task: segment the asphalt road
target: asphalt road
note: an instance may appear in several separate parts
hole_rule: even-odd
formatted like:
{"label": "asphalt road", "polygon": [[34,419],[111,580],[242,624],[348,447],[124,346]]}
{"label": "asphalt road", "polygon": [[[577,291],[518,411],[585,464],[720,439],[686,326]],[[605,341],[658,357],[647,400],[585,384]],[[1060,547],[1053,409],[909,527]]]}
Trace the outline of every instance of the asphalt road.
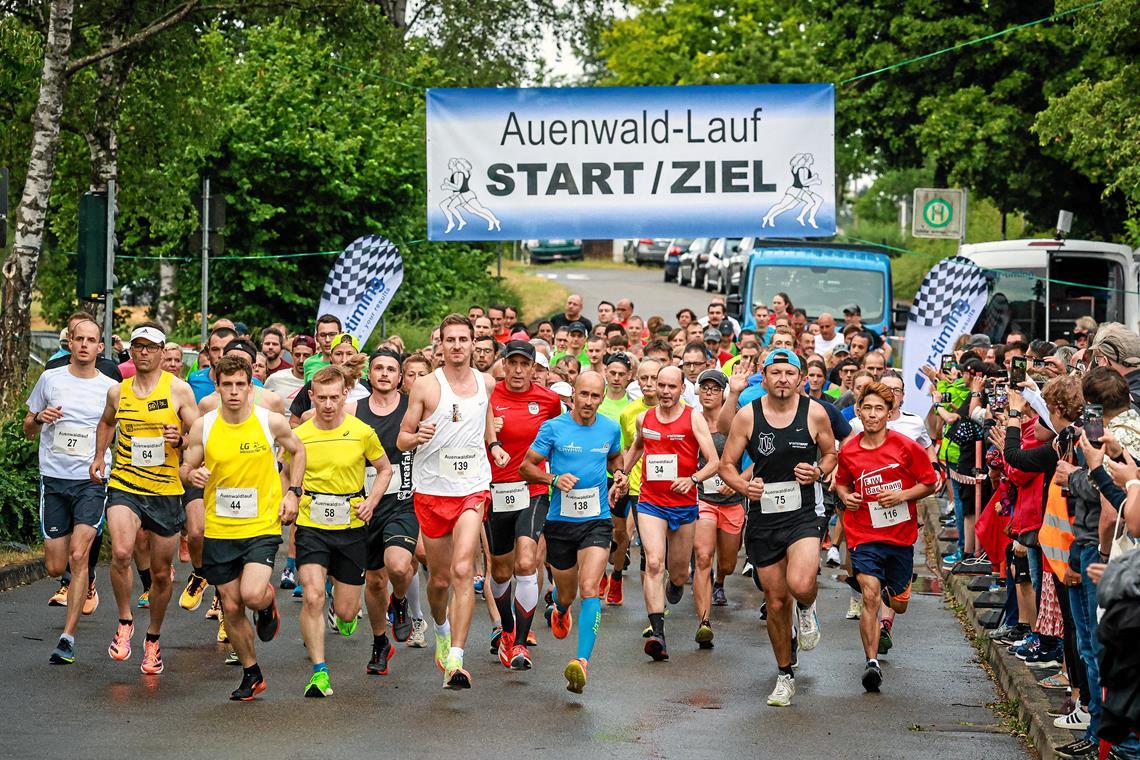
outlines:
{"label": "asphalt road", "polygon": [[686,305],[700,316],[704,315],[709,302],[716,294],[663,281],[663,270],[659,267],[589,268],[588,263],[582,268],[539,268],[538,274],[554,280],[583,297],[583,313],[594,322],[598,304],[602,299],[615,303],[621,298],[630,298],[634,304],[634,313],[646,320],[653,315],[661,315],[669,324],[675,324],[675,313]]}

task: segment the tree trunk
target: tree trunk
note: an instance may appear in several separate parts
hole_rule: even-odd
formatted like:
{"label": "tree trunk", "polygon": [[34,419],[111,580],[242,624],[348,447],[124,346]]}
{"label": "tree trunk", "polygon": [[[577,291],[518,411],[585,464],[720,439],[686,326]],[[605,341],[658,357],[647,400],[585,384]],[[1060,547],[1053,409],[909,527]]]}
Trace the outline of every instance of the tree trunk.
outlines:
{"label": "tree trunk", "polygon": [[159,275],[156,318],[166,329],[168,333],[175,328],[175,300],[177,292],[177,276],[178,266],[176,261],[163,258],[159,263]]}
{"label": "tree trunk", "polygon": [[67,86],[66,69],[70,56],[75,5],[74,0],[51,0],[38,102],[33,117],[32,143],[25,184],[15,216],[15,236],[13,248],[4,263],[0,315],[0,410],[12,410],[22,401],[29,359],[30,317],[35,281],[40,258],[59,142],[60,125]]}
{"label": "tree trunk", "polygon": [[394,27],[402,32],[407,30],[408,26],[407,17],[407,0],[381,0],[380,5],[385,16]]}

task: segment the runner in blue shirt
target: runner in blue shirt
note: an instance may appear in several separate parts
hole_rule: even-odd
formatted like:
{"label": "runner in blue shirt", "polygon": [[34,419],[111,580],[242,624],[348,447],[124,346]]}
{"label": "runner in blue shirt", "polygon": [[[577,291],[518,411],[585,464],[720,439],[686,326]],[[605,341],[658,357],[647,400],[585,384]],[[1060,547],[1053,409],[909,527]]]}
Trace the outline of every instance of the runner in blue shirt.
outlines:
{"label": "runner in blue shirt", "polygon": [[[599,582],[605,570],[613,533],[607,479],[608,473],[613,471],[614,489],[624,488],[626,476],[621,469],[621,435],[619,425],[596,413],[605,396],[605,381],[598,372],[585,371],[575,381],[572,410],[543,423],[520,468],[520,474],[525,481],[552,485],[553,493],[544,529],[547,545],[547,560],[552,570],[555,586],[555,604],[551,620],[553,635],[560,640],[567,637],[572,625],[571,605],[577,592],[581,597],[577,657],[569,662],[564,671],[569,692],[582,693],[586,680],[587,668],[600,624]],[[549,462],[549,473],[541,466],[544,459]]]}

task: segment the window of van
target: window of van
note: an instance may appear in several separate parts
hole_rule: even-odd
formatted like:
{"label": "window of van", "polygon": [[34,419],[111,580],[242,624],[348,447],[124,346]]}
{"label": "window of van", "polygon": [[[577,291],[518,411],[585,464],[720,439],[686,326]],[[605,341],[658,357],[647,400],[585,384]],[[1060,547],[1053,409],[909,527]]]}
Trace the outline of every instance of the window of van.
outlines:
{"label": "window of van", "polygon": [[846,304],[859,304],[864,324],[875,324],[885,319],[885,295],[884,276],[882,272],[841,268],[786,265],[761,265],[754,271],[751,294],[754,302],[768,302],[776,292],[787,292],[794,307],[804,309],[811,319],[826,311],[841,319],[840,311]]}

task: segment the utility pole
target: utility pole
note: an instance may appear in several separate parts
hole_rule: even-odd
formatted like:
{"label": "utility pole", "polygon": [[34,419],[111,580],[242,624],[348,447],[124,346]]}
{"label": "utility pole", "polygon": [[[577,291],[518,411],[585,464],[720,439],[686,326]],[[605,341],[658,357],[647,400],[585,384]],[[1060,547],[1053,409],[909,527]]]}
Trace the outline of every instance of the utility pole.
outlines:
{"label": "utility pole", "polygon": [[115,241],[116,201],[116,181],[108,178],[107,185],[106,237],[106,267],[104,292],[105,296],[104,307],[104,328],[105,354],[108,359],[112,358],[114,350],[112,337],[113,331],[113,302]]}
{"label": "utility pole", "polygon": [[203,179],[201,207],[201,301],[200,305],[201,315],[201,331],[200,342],[202,347],[206,346],[208,331],[208,300],[209,266],[210,197],[210,181],[208,177]]}

